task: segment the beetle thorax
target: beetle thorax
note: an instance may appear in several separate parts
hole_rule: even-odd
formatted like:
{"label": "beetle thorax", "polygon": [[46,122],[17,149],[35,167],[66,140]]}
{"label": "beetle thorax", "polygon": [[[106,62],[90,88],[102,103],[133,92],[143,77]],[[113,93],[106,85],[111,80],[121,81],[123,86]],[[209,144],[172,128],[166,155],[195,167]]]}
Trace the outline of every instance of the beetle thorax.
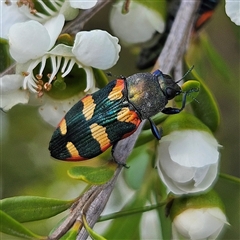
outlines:
{"label": "beetle thorax", "polygon": [[137,111],[141,117],[142,119],[146,119],[152,116],[153,116],[159,112],[164,108],[167,103],[167,100],[160,87],[159,81],[158,81],[157,77],[153,75],[150,73],[137,73],[127,78],[128,101],[132,104]]}

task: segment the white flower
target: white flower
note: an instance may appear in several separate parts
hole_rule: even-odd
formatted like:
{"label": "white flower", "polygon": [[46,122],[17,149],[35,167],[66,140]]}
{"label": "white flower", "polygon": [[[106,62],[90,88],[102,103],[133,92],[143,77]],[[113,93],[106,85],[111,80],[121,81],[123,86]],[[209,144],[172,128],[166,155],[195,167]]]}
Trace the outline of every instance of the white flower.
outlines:
{"label": "white flower", "polygon": [[[52,25],[47,22],[43,25],[38,22],[32,20],[24,23],[17,23],[11,27],[9,37],[10,49],[10,53],[17,63],[16,75],[10,77],[5,75],[0,81],[2,99],[0,106],[4,111],[8,110],[13,106],[19,103],[27,103],[30,97],[29,93],[35,93],[40,99],[40,104],[44,104],[41,108],[40,112],[45,120],[49,120],[48,122],[55,126],[76,101],[83,93],[81,90],[85,83],[81,83],[84,79],[88,80],[84,91],[94,92],[95,88],[94,77],[92,67],[102,69],[106,69],[111,67],[118,61],[120,48],[118,43],[118,39],[103,31],[99,30],[95,30],[88,32],[81,32],[76,35],[75,41],[73,47],[62,44],[59,44],[52,48],[63,26],[58,24],[63,17],[60,13],[59,15],[51,20],[55,20],[56,24]],[[65,79],[76,65],[82,71],[81,76],[71,79],[71,90],[68,94],[69,89]],[[56,92],[60,94],[55,99],[53,95],[56,97]],[[48,106],[51,101],[52,107]],[[11,79],[18,79],[13,81]],[[86,77],[82,74],[85,73]]]}
{"label": "white flower", "polygon": [[[57,0],[53,1],[37,1],[38,5],[37,5],[32,1],[1,1],[1,6],[2,22],[1,26],[2,28],[1,37],[8,39],[8,32],[11,26],[16,23],[24,22],[30,19],[43,23],[47,22],[47,21],[51,22],[51,19],[56,17],[60,14],[64,16],[63,20],[71,20],[75,18],[78,14],[79,10],[77,9],[87,9],[91,8],[97,4],[97,0],[88,1],[80,0],[76,1],[72,0],[68,1]],[[53,26],[58,26],[57,24]]]}
{"label": "white flower", "polygon": [[240,26],[240,1],[238,0],[226,0],[225,7],[225,9],[226,13],[231,20],[233,22],[237,25]]}
{"label": "white flower", "polygon": [[7,4],[6,1],[1,0],[0,4],[1,14],[1,26],[0,37],[3,38],[7,39],[8,37],[8,33],[9,29],[14,23],[21,22],[28,20],[28,17],[21,13],[18,8],[17,4]]}
{"label": "white flower", "polygon": [[144,42],[150,39],[156,31],[161,33],[164,30],[165,24],[163,19],[157,11],[154,11],[144,5],[134,1],[130,1],[129,11],[127,14],[123,14],[122,11],[123,1],[120,1],[114,5],[111,11],[110,18],[110,25],[115,35],[119,37],[122,40],[128,43],[137,43]]}
{"label": "white flower", "polygon": [[201,239],[216,239],[222,230],[225,224],[228,224],[227,220],[225,215],[220,208],[216,207],[210,208],[190,208],[184,211],[178,215],[173,219],[172,227],[173,235],[173,239],[183,239],[177,235],[180,234],[185,238],[194,240]]}
{"label": "white flower", "polygon": [[212,185],[217,176],[220,153],[218,152],[219,145],[214,137],[209,133],[210,132],[190,129],[176,131],[174,131],[161,139],[158,149],[158,160],[157,165],[159,174],[162,180],[167,187],[169,191],[175,194],[181,194],[194,193],[206,190]]}

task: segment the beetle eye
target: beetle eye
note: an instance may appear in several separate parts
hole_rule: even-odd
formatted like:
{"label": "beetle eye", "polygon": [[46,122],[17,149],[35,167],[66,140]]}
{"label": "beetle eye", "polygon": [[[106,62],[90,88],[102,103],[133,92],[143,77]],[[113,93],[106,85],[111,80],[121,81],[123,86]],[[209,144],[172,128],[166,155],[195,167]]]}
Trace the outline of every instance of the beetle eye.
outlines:
{"label": "beetle eye", "polygon": [[166,96],[168,100],[173,99],[175,96],[180,94],[180,92],[178,93],[179,92],[174,89],[169,87],[167,88],[166,89]]}

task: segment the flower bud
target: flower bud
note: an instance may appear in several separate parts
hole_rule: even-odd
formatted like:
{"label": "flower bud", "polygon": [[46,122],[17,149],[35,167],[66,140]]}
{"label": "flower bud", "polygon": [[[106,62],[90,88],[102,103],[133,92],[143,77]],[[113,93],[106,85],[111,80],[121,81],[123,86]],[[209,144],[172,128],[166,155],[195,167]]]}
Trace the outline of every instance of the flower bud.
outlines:
{"label": "flower bud", "polygon": [[208,128],[194,116],[186,113],[182,113],[170,117],[163,123],[163,133],[167,135],[162,138],[159,144],[158,151],[158,157],[157,166],[160,177],[170,192],[178,195],[199,192],[207,190],[211,186],[217,177],[220,154],[218,150],[219,146],[220,146]]}
{"label": "flower bud", "polygon": [[170,216],[172,221],[173,239],[179,239],[183,237],[187,239],[216,239],[223,229],[224,225],[228,223],[224,211],[224,207],[222,202],[218,195],[213,191],[198,196],[184,197],[179,198],[174,200],[170,210]]}

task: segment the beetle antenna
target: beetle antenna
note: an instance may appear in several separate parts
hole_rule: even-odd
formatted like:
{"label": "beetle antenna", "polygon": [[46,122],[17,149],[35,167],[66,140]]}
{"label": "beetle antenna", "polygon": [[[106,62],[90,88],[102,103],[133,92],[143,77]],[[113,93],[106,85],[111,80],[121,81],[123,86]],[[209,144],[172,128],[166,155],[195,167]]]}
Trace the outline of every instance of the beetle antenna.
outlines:
{"label": "beetle antenna", "polygon": [[191,72],[194,67],[194,65],[192,65],[192,67],[185,73],[183,77],[175,82],[176,83],[180,82],[182,80]]}

